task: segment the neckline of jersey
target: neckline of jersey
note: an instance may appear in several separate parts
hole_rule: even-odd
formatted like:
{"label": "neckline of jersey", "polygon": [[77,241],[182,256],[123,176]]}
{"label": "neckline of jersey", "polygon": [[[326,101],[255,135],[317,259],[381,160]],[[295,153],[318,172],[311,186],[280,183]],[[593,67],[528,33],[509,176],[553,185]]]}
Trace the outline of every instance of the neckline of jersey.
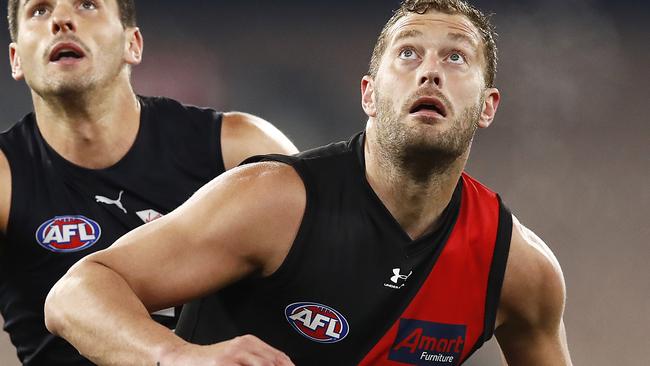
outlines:
{"label": "neckline of jersey", "polygon": [[356,155],[357,164],[359,176],[367,193],[367,198],[381,213],[382,218],[399,234],[403,241],[408,256],[415,255],[425,248],[429,247],[432,242],[437,244],[444,245],[442,241],[446,241],[453,226],[460,213],[462,194],[462,177],[458,182],[450,201],[441,214],[440,225],[434,230],[414,239],[410,237],[377,195],[367,180],[364,150],[365,132],[361,132],[352,139],[350,147]]}
{"label": "neckline of jersey", "polygon": [[31,122],[34,124],[34,130],[46,149],[51,155],[55,161],[69,169],[84,173],[92,173],[109,172],[115,170],[129,162],[139,146],[144,134],[143,130],[145,127],[148,115],[148,104],[146,98],[136,94],[136,96],[140,105],[140,119],[137,133],[133,143],[129,149],[123,157],[113,164],[107,167],[98,169],[89,168],[78,165],[65,158],[54,149],[43,136],[37,123],[35,114],[32,114],[33,117]]}

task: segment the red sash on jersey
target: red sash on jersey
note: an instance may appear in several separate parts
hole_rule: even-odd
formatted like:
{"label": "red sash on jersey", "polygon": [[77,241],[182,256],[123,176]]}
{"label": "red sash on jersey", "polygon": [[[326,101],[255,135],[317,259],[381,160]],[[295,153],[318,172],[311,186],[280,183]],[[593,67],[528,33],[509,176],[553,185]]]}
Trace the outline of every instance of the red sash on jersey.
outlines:
{"label": "red sash on jersey", "polygon": [[499,201],[497,195],[466,174],[461,177],[463,185],[462,198],[459,216],[451,234],[437,261],[420,289],[406,309],[388,331],[362,360],[360,365],[368,366],[429,365],[434,366],[442,365],[455,366],[460,365],[469,356],[484,333],[486,296],[499,222]]}

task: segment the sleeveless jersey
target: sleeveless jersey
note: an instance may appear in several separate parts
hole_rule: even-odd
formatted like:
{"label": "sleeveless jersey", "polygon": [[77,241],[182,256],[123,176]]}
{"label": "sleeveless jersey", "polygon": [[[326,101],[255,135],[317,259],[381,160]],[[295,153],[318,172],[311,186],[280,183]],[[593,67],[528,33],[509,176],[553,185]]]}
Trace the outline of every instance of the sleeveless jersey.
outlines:
{"label": "sleeveless jersey", "polygon": [[246,279],[184,307],[177,329],[179,335],[193,343],[208,344],[245,334],[252,334],[285,353],[298,365],[460,365],[493,334],[498,304],[510,243],[512,218],[498,196],[466,174],[462,175],[450,202],[442,215],[438,229],[415,240],[411,239],[378,198],[366,179],[363,149],[364,135],[360,134],[350,140],[288,157],[274,155],[255,158],[249,161],[272,160],[289,164],[298,172],[306,188],[306,208],[297,236],[285,260],[278,270],[267,278]]}
{"label": "sleeveless jersey", "polygon": [[[54,284],[72,265],[85,256],[106,248],[127,232],[169,212],[181,204],[203,185],[224,171],[220,142],[222,115],[212,110],[186,106],[167,98],[139,97],[141,108],[140,126],[133,146],[121,160],[109,168],[96,170],[82,168],[71,163],[54,151],[41,136],[33,112],[0,136],[0,148],[9,160],[12,182],[12,193],[9,222],[6,234],[0,243],[0,310],[5,321],[4,327],[17,349],[19,359],[26,365],[92,365],[65,341],[48,333],[44,325],[43,309],[45,297]],[[171,327],[176,321],[172,318],[158,317],[159,321]]]}

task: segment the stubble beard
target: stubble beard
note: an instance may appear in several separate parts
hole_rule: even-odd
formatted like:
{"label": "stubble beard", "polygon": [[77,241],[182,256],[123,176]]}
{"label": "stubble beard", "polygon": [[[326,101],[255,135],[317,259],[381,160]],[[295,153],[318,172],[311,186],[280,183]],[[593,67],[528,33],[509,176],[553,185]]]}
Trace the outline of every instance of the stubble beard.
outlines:
{"label": "stubble beard", "polygon": [[60,78],[53,80],[47,80],[45,86],[39,94],[45,99],[50,98],[66,98],[75,97],[94,89],[97,83],[92,77],[81,75],[76,75],[72,78]]}
{"label": "stubble beard", "polygon": [[[119,77],[119,75],[126,66],[122,64],[121,58],[114,56],[120,52],[119,43],[116,44],[111,46],[112,51],[105,52],[99,58],[94,60],[100,64],[97,64],[90,70],[86,72],[79,70],[72,75],[60,74],[52,78],[46,75],[44,77],[44,82],[37,88],[31,87],[42,99],[53,99],[73,101],[93,93],[93,91],[98,90],[111,84]],[[110,54],[110,61],[106,61]]]}
{"label": "stubble beard", "polygon": [[[379,152],[383,160],[391,165],[391,169],[410,176],[417,181],[428,181],[434,175],[447,174],[454,163],[464,157],[470,148],[478,124],[482,102],[465,108],[454,120],[442,122],[450,125],[446,130],[433,132],[433,127],[426,126],[424,121],[418,122],[415,128],[407,124],[408,114],[400,118],[392,101],[377,92],[377,142],[379,146]],[[435,120],[430,123],[440,123]]]}

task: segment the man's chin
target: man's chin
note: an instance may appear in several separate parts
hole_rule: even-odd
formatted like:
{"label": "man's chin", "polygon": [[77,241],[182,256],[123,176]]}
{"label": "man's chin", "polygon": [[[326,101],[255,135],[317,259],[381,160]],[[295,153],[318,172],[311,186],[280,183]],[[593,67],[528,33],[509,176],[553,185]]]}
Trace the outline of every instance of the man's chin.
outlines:
{"label": "man's chin", "polygon": [[406,148],[412,152],[418,152],[423,155],[438,154],[449,156],[461,156],[466,145],[459,141],[458,136],[454,136],[446,131],[441,131],[439,126],[421,126],[420,128],[416,128],[411,131],[407,144],[409,146]]}
{"label": "man's chin", "polygon": [[63,97],[72,95],[76,95],[84,92],[90,89],[91,85],[85,80],[66,80],[51,84],[44,90],[43,94],[48,95],[54,97]]}
{"label": "man's chin", "polygon": [[412,141],[420,141],[423,143],[431,143],[431,141],[438,141],[447,138],[449,132],[447,127],[439,123],[434,122],[432,123],[419,123],[413,124],[410,128],[409,134]]}

